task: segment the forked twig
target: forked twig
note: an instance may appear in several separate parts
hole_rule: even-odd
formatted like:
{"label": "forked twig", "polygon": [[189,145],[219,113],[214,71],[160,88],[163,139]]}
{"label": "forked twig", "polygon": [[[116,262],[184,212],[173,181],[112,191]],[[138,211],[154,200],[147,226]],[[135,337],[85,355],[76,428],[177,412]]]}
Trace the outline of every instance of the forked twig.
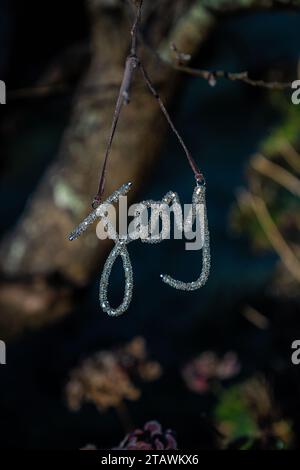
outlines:
{"label": "forked twig", "polygon": [[98,191],[93,201],[93,208],[97,207],[100,203],[104,192],[106,176],[107,166],[111,148],[120,115],[124,104],[129,104],[129,99],[130,89],[135,71],[138,67],[146,84],[152,94],[157,100],[161,110],[183,149],[196,179],[197,183],[204,182],[204,178],[186,145],[183,139],[176,128],[164,104],[142,64],[137,52],[139,32],[143,0],[133,0],[136,10],[134,22],[131,31],[131,44],[130,53],[126,60],[123,77],[115,107],[110,134],[106,148],[99,184]]}

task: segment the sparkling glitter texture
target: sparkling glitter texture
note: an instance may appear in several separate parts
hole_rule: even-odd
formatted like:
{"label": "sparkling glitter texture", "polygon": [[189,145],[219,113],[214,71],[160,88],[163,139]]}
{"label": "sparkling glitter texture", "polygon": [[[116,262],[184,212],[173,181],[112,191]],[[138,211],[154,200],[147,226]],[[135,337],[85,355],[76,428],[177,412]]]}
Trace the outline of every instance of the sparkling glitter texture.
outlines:
{"label": "sparkling glitter texture", "polygon": [[[105,263],[100,282],[100,289],[99,296],[100,304],[104,312],[111,316],[118,316],[124,313],[128,308],[130,304],[132,298],[133,288],[133,274],[132,267],[130,259],[125,240],[119,240],[111,252]],[[113,266],[118,256],[121,256],[125,275],[125,289],[123,301],[120,306],[114,309],[110,305],[107,297],[108,293],[108,289],[109,279],[111,272]]]}
{"label": "sparkling glitter texture", "polygon": [[[101,307],[109,316],[118,316],[124,313],[128,308],[132,299],[133,289],[133,271],[127,247],[128,244],[136,239],[136,237],[132,237],[130,233],[121,238],[115,232],[114,239],[115,245],[106,261],[101,275],[99,297]],[[185,282],[174,279],[168,275],[161,275],[163,282],[177,289],[187,291],[197,290],[205,284],[208,278],[210,270],[210,245],[208,225],[205,195],[206,191],[205,184],[195,186],[193,194],[191,215],[185,223],[185,229],[191,229],[199,210],[199,206],[204,207],[202,234],[203,236],[202,259],[202,270],[198,280],[191,282]],[[164,217],[164,208],[172,205],[172,209],[176,220],[182,220],[182,209],[178,195],[174,191],[169,191],[161,201],[146,200],[139,204],[139,211],[147,210],[151,207],[151,217],[150,222],[147,226],[143,228],[145,236],[141,238],[142,242],[147,243],[159,243],[168,237],[170,228],[168,224],[163,223],[163,229],[153,237],[153,224],[160,218]],[[126,183],[118,189],[85,218],[83,222],[79,224],[69,236],[69,240],[75,240],[98,218],[102,219],[107,209],[107,205],[118,201],[121,195],[126,195],[131,187],[131,183]],[[108,294],[109,280],[113,266],[118,256],[121,256],[125,278],[125,289],[122,303],[117,308],[112,308],[108,300]]]}
{"label": "sparkling glitter texture", "polygon": [[125,184],[115,191],[102,203],[83,220],[69,235],[69,240],[72,241],[78,238],[97,218],[101,219],[103,217],[103,213],[106,209],[107,205],[118,201],[121,195],[125,196],[131,188],[132,184],[133,183],[129,182]]}
{"label": "sparkling glitter texture", "polygon": [[[114,233],[114,240],[116,244],[106,261],[102,274],[100,282],[100,287],[99,298],[102,309],[110,316],[119,316],[127,310],[131,301],[133,289],[133,274],[129,254],[126,245],[130,240],[128,239],[119,239],[118,235]],[[109,303],[107,294],[110,274],[113,266],[118,256],[121,256],[125,275],[125,291],[123,301],[121,305],[113,310]],[[70,241],[77,239],[97,218],[101,219],[105,215],[108,205],[118,201],[121,195],[125,196],[131,188],[132,183],[130,182],[123,185],[111,195],[93,211],[73,230],[69,236]],[[114,232],[112,225],[110,223],[110,232]]]}
{"label": "sparkling glitter texture", "polygon": [[191,282],[187,282],[179,281],[175,279],[168,275],[161,275],[162,281],[176,289],[187,291],[191,291],[199,289],[205,285],[209,276],[210,270],[210,264],[211,260],[210,251],[210,239],[208,225],[207,213],[205,196],[206,190],[204,183],[203,185],[196,186],[193,194],[192,207],[192,219],[191,223],[193,223],[196,216],[197,208],[201,203],[204,207],[204,225],[203,229],[204,241],[202,251],[202,269],[201,273],[199,277],[196,281]]}

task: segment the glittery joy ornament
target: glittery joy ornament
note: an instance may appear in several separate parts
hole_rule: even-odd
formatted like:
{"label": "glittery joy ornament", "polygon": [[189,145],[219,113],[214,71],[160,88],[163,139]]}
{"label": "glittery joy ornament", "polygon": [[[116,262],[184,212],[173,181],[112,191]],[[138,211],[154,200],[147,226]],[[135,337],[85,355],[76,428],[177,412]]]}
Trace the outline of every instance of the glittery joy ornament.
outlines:
{"label": "glittery joy ornament", "polygon": [[[105,263],[101,277],[99,297],[102,309],[110,316],[118,316],[124,313],[128,308],[132,299],[133,289],[133,271],[127,247],[128,244],[137,238],[130,233],[121,237],[115,232],[113,238],[115,245],[108,257]],[[202,255],[202,270],[197,280],[190,282],[186,282],[177,280],[166,274],[160,276],[162,281],[174,288],[185,291],[192,291],[201,288],[206,282],[208,278],[210,269],[210,248],[208,224],[205,197],[206,190],[205,183],[197,184],[194,190],[192,200],[192,213],[189,221],[190,227],[194,223],[200,206],[204,209],[202,232],[203,236]],[[100,219],[105,217],[105,223],[109,225],[111,230],[114,231],[112,226],[107,218],[107,206],[119,200],[120,196],[125,196],[131,188],[130,182],[123,185],[95,209],[73,230],[69,236],[70,241],[77,239],[97,218]],[[116,308],[111,307],[108,300],[108,288],[109,280],[112,268],[118,256],[121,256],[125,277],[125,289],[122,303]],[[176,217],[176,207],[181,211],[180,201],[178,196],[174,191],[169,191],[161,201],[157,201],[147,200],[140,203],[140,206],[145,209],[151,208],[157,211],[159,216],[162,216],[161,205],[173,205]],[[158,237],[153,238],[151,235],[151,227],[147,227],[148,236],[141,238],[142,242],[147,243],[159,243],[165,239],[166,235],[163,229]]]}

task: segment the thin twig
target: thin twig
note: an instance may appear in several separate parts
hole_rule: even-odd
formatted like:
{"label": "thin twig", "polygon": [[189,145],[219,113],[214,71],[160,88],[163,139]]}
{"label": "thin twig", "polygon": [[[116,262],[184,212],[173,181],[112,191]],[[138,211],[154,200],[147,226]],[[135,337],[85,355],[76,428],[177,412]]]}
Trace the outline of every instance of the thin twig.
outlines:
{"label": "thin twig", "polygon": [[143,0],[134,0],[133,2],[136,7],[136,12],[134,22],[131,31],[131,47],[130,54],[126,60],[123,77],[115,107],[111,129],[105,152],[105,155],[99,182],[98,192],[94,198],[92,204],[93,208],[97,207],[101,201],[104,192],[108,160],[110,152],[116,129],[123,105],[129,103],[129,95],[134,73],[138,65],[139,61],[136,54],[137,50],[137,42],[140,20],[141,22],[141,12]]}
{"label": "thin twig", "polygon": [[282,186],[296,196],[300,197],[300,180],[291,173],[277,164],[271,161],[261,154],[256,154],[251,161],[251,165],[253,169],[267,177],[271,179]]}
{"label": "thin twig", "polygon": [[285,159],[290,166],[298,173],[300,173],[300,156],[296,149],[291,145],[289,141],[285,140],[281,143],[279,150],[281,154]]}
{"label": "thin twig", "polygon": [[175,69],[193,76],[202,78],[206,80],[211,84],[216,84],[217,79],[221,78],[226,79],[230,81],[238,81],[256,87],[264,88],[274,90],[281,90],[288,89],[292,87],[292,82],[281,82],[277,81],[271,82],[267,82],[263,80],[256,80],[249,78],[247,71],[234,73],[232,72],[227,72],[223,70],[212,71],[206,70],[196,69],[191,67],[178,64],[174,64],[168,61],[163,61]]}
{"label": "thin twig", "polygon": [[299,283],[300,281],[300,262],[290,247],[284,239],[277,226],[273,220],[262,197],[250,192],[247,193],[253,209],[264,232],[272,246],[279,256],[282,262],[288,270]]}
{"label": "thin twig", "polygon": [[222,78],[231,81],[238,81],[252,86],[257,87],[275,90],[284,90],[292,87],[292,82],[282,82],[276,81],[268,82],[261,79],[257,80],[249,78],[248,71],[236,72],[227,72],[223,70],[213,70],[199,69],[191,67],[186,64],[190,59],[189,55],[179,50],[173,42],[170,47],[175,56],[175,61],[171,61],[163,57],[157,52],[147,45],[147,48],[151,50],[160,61],[178,71],[206,80],[211,86],[215,86],[218,79]]}
{"label": "thin twig", "polygon": [[251,323],[260,329],[265,330],[269,327],[269,322],[268,318],[252,307],[251,306],[247,306],[243,312],[243,316]]}
{"label": "thin twig", "polygon": [[197,166],[195,161],[192,156],[184,142],[181,136],[177,130],[170,116],[161,99],[149,77],[145,69],[141,63],[139,65],[143,77],[149,89],[152,94],[157,100],[161,109],[167,120],[172,130],[176,136],[184,151],[194,174],[197,182],[204,182],[204,177]]}
{"label": "thin twig", "polygon": [[138,38],[139,26],[141,19],[143,0],[137,0],[133,3],[135,3],[137,8],[135,20],[131,31],[132,42],[131,47],[131,54],[132,56],[136,56],[137,52],[137,42]]}
{"label": "thin twig", "polygon": [[104,191],[106,175],[108,159],[116,129],[117,125],[123,105],[129,103],[129,94],[134,72],[136,68],[138,63],[137,58],[133,56],[129,56],[126,61],[126,63],[122,82],[120,88],[114,112],[112,124],[108,142],[106,147],[104,160],[101,173],[99,184],[98,192],[94,198],[92,206],[95,208],[100,202]]}

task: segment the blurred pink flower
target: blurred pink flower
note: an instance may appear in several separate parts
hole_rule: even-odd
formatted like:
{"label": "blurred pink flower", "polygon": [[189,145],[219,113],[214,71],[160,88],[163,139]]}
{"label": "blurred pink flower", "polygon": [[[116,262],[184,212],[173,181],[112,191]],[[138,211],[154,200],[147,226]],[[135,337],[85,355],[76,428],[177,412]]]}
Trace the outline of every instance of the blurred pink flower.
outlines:
{"label": "blurred pink flower", "polygon": [[161,425],[156,421],[149,421],[144,425],[143,429],[137,429],[130,433],[126,435],[124,439],[116,449],[121,450],[164,450],[177,449],[177,443],[173,431],[169,430],[163,431]]}
{"label": "blurred pink flower", "polygon": [[213,351],[206,351],[185,365],[182,371],[182,376],[188,388],[197,393],[204,393],[210,390],[212,381],[219,380],[227,380],[233,377],[239,373],[241,367],[236,354],[237,353],[231,352],[226,353],[223,358],[219,358]]}

